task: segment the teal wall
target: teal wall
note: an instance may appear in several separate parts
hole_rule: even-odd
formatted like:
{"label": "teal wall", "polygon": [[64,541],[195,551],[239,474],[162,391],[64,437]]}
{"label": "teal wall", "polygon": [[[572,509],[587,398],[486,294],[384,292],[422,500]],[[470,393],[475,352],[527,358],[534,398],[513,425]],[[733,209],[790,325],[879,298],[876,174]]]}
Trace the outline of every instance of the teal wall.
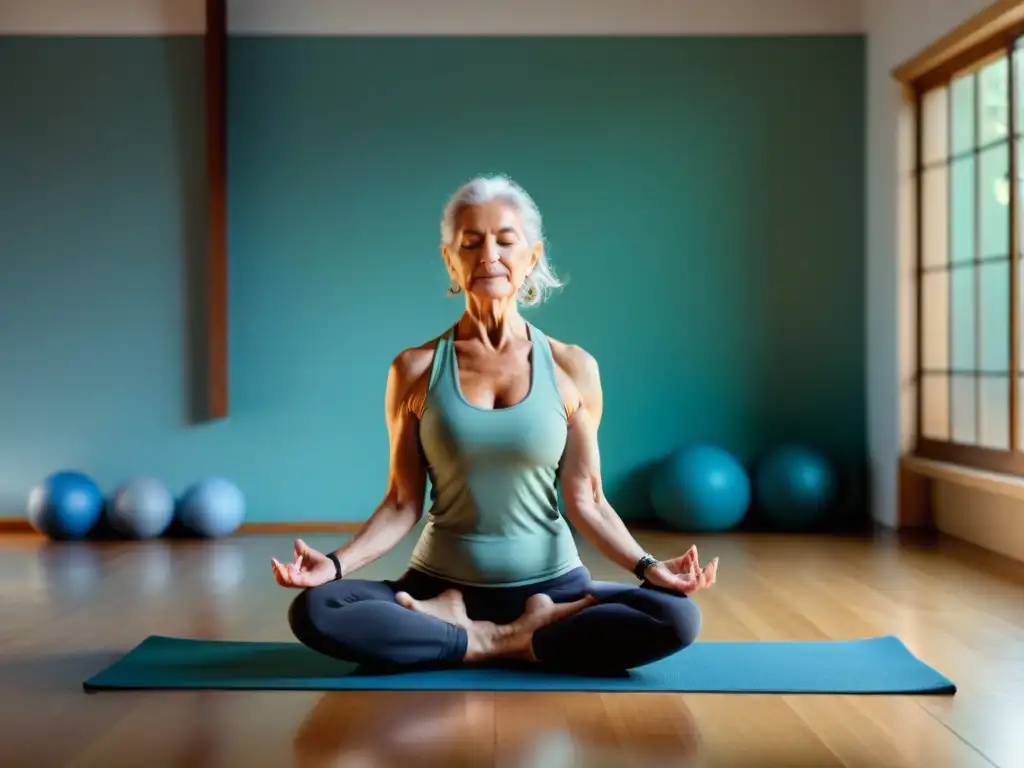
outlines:
{"label": "teal wall", "polygon": [[20,514],[30,485],[56,467],[82,467],[109,488],[134,473],[160,474],[176,490],[205,473],[232,475],[248,494],[252,521],[364,519],[384,491],[387,452],[382,400],[389,361],[401,348],[427,339],[455,320],[462,306],[444,295],[446,279],[438,251],[438,218],[447,195],[473,174],[506,171],[532,192],[545,212],[553,264],[570,281],[565,291],[529,317],[555,337],[581,344],[599,358],[607,410],[601,434],[605,474],[623,516],[644,515],[643,468],[683,440],[713,439],[748,457],[778,439],[813,439],[853,467],[863,466],[865,450],[863,245],[864,43],[861,38],[447,39],[237,38],[230,45],[231,417],[219,423],[189,423],[190,320],[203,244],[202,46],[199,38],[101,39],[6,38],[0,46],[0,328],[0,514]]}

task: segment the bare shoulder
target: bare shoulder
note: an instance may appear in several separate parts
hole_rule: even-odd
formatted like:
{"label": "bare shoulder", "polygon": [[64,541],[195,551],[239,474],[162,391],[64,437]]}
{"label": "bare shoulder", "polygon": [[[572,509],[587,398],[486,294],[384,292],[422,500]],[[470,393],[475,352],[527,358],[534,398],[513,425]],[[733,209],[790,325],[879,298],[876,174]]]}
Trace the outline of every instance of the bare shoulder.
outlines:
{"label": "bare shoulder", "polygon": [[417,416],[421,416],[429,381],[430,371],[440,335],[415,346],[409,347],[399,352],[392,360],[388,376],[388,409],[391,414],[406,410]]}
{"label": "bare shoulder", "polygon": [[404,383],[410,383],[416,380],[429,371],[437,345],[439,337],[436,337],[417,346],[410,347],[402,350],[393,358],[391,365],[391,373]]}
{"label": "bare shoulder", "polygon": [[557,375],[569,417],[577,410],[582,407],[594,418],[599,421],[603,407],[603,399],[598,362],[595,357],[580,345],[565,342],[549,337],[549,342],[557,370]]}
{"label": "bare shoulder", "polygon": [[581,346],[560,341],[552,338],[549,341],[555,362],[564,372],[570,376],[576,385],[585,389],[590,389],[595,386],[600,386],[600,377],[598,363],[594,356]]}

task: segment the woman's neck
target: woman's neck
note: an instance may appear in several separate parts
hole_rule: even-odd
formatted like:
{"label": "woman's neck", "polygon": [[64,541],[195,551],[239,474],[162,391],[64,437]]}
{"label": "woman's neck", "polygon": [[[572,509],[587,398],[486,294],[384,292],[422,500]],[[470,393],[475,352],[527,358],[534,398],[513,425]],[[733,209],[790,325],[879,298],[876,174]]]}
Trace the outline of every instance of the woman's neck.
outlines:
{"label": "woman's neck", "polygon": [[466,310],[458,324],[456,335],[461,340],[476,339],[493,348],[500,349],[513,340],[528,337],[526,322],[519,313],[514,299],[488,302],[468,301]]}

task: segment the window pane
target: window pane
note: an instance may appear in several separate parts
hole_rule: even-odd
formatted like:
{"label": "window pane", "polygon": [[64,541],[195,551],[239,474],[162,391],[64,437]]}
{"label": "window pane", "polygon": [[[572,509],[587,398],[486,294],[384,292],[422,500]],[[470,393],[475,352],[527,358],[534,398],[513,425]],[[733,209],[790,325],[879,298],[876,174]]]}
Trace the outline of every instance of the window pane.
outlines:
{"label": "window pane", "polygon": [[1004,56],[980,69],[978,76],[979,98],[979,144],[984,145],[1008,136],[1008,108],[1009,104],[1008,89],[1008,59]]}
{"label": "window pane", "polygon": [[1010,277],[1009,260],[996,262],[985,263],[979,267],[980,293],[980,342],[981,346],[980,365],[981,369],[987,372],[1009,373],[1010,309],[1009,285]]}
{"label": "window pane", "polygon": [[980,179],[979,184],[980,253],[982,258],[993,256],[1003,256],[1009,253],[1010,244],[1009,221],[1009,144],[1002,143],[981,151],[979,158]]}
{"label": "window pane", "polygon": [[[1017,435],[1017,448],[1019,452],[1024,445],[1024,419],[1022,419],[1018,416],[1016,427]],[[1024,377],[1018,377],[1017,382],[1017,395],[1019,403],[1024,403]]]}
{"label": "window pane", "polygon": [[976,418],[977,414],[976,389],[976,382],[973,376],[962,375],[952,377],[950,391],[951,400],[952,442],[974,444],[977,440]]}
{"label": "window pane", "polygon": [[948,89],[943,86],[924,93],[922,99],[922,162],[929,165],[936,162],[947,160],[949,152],[948,131],[949,122]]}
{"label": "window pane", "polygon": [[1024,95],[1024,90],[1021,79],[1024,74],[1024,53],[1021,49],[1022,44],[1024,44],[1024,38],[1019,38],[1015,47],[1013,55],[1014,63],[1014,81],[1013,88],[1014,92],[1013,96],[1016,107],[1016,116],[1015,134],[1020,135],[1024,129],[1024,123],[1021,122],[1024,118],[1024,105],[1022,105],[1022,95]]}
{"label": "window pane", "polygon": [[976,257],[975,230],[975,208],[976,198],[975,159],[973,154],[953,161],[951,168],[950,183],[950,262],[955,263],[973,261]]}
{"label": "window pane", "polygon": [[975,148],[975,100],[974,73],[952,80],[950,92],[952,104],[951,125],[951,154],[959,154]]}
{"label": "window pane", "polygon": [[[1024,319],[1024,266],[1018,257],[1018,295],[1017,299],[1018,315],[1018,347],[1019,365],[1024,365],[1024,325],[1021,324]],[[1017,373],[1023,372],[1019,367]]]}
{"label": "window pane", "polygon": [[975,269],[969,266],[954,269],[950,274],[951,286],[951,368],[958,371],[972,371],[976,370],[975,343],[976,330],[975,311]]}
{"label": "window pane", "polygon": [[922,273],[922,359],[925,370],[948,370],[949,364],[949,274],[946,270]]}
{"label": "window pane", "polygon": [[947,179],[949,174],[945,164],[924,171],[922,178],[922,265],[926,267],[943,266],[948,263],[948,219],[949,199]]}
{"label": "window pane", "polygon": [[949,430],[949,378],[944,375],[924,375],[921,382],[922,412],[921,432],[924,437],[936,440],[948,440],[950,435]]}
{"label": "window pane", "polygon": [[1005,450],[1009,449],[1009,377],[985,377],[980,380],[980,409],[981,417],[979,443],[987,447]]}
{"label": "window pane", "polygon": [[[1014,144],[1017,165],[1016,174],[1017,179],[1016,188],[1016,208],[1015,219],[1017,223],[1018,230],[1017,247],[1018,255],[1021,251],[1021,246],[1024,241],[1020,234],[1021,224],[1024,223],[1024,186],[1021,185],[1024,180],[1024,157],[1021,153],[1024,149],[1024,141],[1018,139]],[[1024,130],[1024,126],[1018,126],[1019,130]],[[1024,52],[1021,57],[1024,58]]]}

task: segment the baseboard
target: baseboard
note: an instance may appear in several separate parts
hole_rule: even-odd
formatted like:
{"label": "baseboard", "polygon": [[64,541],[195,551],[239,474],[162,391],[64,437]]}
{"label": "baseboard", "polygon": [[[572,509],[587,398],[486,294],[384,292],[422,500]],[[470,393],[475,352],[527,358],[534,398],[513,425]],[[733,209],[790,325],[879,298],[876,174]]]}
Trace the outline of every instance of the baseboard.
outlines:
{"label": "baseboard", "polygon": [[[245,523],[239,529],[237,534],[281,534],[304,533],[351,533],[356,531],[362,526],[362,522],[355,521],[351,522],[292,522],[270,523]],[[0,518],[0,534],[33,534],[38,536],[27,520],[20,518]]]}
{"label": "baseboard", "polygon": [[244,534],[267,533],[333,533],[338,532],[349,533],[358,531],[362,526],[362,522],[355,521],[351,522],[309,522],[255,523],[249,523],[241,526],[238,532]]}
{"label": "baseboard", "polygon": [[8,518],[0,517],[0,533],[31,534],[36,533],[25,519],[18,518]]}

